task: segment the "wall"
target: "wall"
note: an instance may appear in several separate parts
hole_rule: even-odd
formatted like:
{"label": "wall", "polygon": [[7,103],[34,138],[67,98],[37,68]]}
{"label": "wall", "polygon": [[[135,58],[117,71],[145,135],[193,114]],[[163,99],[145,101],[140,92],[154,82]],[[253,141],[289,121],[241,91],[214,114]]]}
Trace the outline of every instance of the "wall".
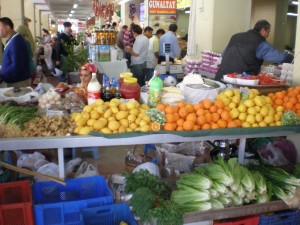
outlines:
{"label": "wall", "polygon": [[293,49],[295,48],[296,34],[297,21],[297,17],[292,17],[288,16],[287,18],[286,25],[286,30],[284,34],[284,45],[288,45],[292,47]]}
{"label": "wall", "polygon": [[49,28],[49,15],[45,13],[42,13],[41,11],[41,29],[45,28],[45,29],[49,30],[50,26]]}
{"label": "wall", "polygon": [[222,52],[225,48],[229,41],[231,36],[236,33],[241,32],[247,31],[250,27],[251,5],[251,1],[247,0],[225,0],[227,1],[221,0],[215,0],[214,15],[213,37],[213,41],[212,50],[216,52]]}
{"label": "wall", "polygon": [[185,10],[177,10],[177,23],[178,29],[177,34],[181,36],[181,37],[185,36],[188,32],[189,18],[189,14],[187,14],[183,11]]}
{"label": "wall", "polygon": [[24,13],[25,17],[29,18],[30,20],[31,18],[31,22],[29,24],[29,28],[34,38],[36,36],[35,34],[35,30],[34,25],[35,27],[34,18],[34,4],[30,1],[32,0],[24,0]]}

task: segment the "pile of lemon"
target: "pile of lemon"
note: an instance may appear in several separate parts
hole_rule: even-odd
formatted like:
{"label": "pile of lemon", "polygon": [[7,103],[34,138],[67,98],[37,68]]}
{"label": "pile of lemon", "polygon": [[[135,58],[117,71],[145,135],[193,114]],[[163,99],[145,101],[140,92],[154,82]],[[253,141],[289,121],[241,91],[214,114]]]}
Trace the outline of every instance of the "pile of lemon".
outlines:
{"label": "pile of lemon", "polygon": [[247,95],[246,99],[242,100],[243,93],[238,89],[233,90],[227,90],[222,92],[218,95],[217,99],[221,99],[224,103],[226,105],[231,109],[230,114],[232,119],[238,119],[242,122],[242,127],[255,127],[276,126],[280,126],[281,124],[280,120],[282,115],[283,115],[284,109],[282,106],[278,106],[275,108],[273,108],[272,100],[269,96],[259,95],[258,89],[250,89],[247,91]]}
{"label": "pile of lemon", "polygon": [[135,100],[124,103],[119,99],[113,99],[109,102],[104,102],[101,98],[94,103],[90,105],[86,105],[83,109],[81,113],[73,113],[70,118],[75,121],[76,127],[73,133],[84,135],[88,134],[93,131],[97,131],[104,134],[112,134],[128,132],[139,131],[144,132],[148,132],[152,130],[153,124],[150,118],[145,112],[150,108],[145,104],[141,104]]}

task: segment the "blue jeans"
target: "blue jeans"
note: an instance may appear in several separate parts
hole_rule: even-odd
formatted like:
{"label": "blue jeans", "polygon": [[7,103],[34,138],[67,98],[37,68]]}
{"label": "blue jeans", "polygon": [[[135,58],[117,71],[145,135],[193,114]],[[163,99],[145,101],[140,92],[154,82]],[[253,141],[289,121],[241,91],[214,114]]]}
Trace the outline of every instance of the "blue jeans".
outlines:
{"label": "blue jeans", "polygon": [[138,83],[140,86],[141,87],[145,85],[145,74],[144,72],[146,68],[146,64],[145,62],[141,64],[133,65],[131,66],[130,69],[133,75],[133,77],[134,77],[138,79]]}
{"label": "blue jeans", "polygon": [[145,75],[145,81],[149,81],[153,76],[154,72],[154,69],[150,68],[145,68],[145,73],[144,71]]}

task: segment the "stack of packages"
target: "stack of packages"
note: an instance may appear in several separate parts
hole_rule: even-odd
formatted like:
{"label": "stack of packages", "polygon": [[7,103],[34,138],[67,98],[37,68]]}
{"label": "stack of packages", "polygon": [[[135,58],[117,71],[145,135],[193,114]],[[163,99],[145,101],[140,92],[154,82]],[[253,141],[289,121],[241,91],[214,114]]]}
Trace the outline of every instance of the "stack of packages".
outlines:
{"label": "stack of packages", "polygon": [[210,51],[205,50],[201,52],[202,54],[202,63],[200,67],[200,70],[208,73],[215,74],[216,74],[218,70],[218,66],[220,63],[221,58],[221,54]]}

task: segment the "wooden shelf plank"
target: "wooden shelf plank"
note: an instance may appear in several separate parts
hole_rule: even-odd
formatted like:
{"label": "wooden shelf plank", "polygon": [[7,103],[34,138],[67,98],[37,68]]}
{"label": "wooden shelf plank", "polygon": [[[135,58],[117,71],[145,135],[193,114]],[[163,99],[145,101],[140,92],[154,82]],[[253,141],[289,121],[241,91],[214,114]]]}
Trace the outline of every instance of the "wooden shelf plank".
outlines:
{"label": "wooden shelf plank", "polygon": [[192,212],[184,214],[183,219],[184,219],[184,223],[191,223],[201,221],[205,221],[223,219],[233,218],[243,216],[253,215],[266,213],[284,210],[289,209],[289,208],[283,201],[279,200],[275,201],[273,201],[266,203],[248,205],[237,207],[233,207],[222,209],[215,210],[203,211]]}

